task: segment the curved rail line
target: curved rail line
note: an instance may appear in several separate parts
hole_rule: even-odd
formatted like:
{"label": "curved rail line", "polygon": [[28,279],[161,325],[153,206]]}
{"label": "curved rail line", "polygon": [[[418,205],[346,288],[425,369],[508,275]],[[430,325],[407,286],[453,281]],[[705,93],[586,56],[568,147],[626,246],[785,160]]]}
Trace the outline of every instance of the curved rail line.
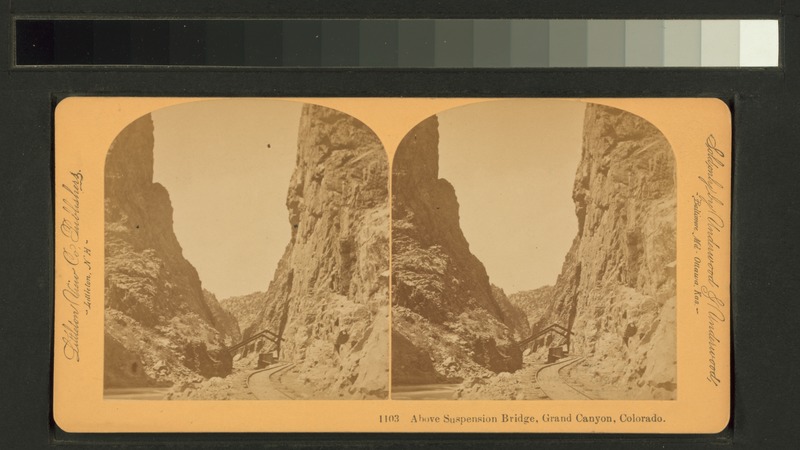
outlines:
{"label": "curved rail line", "polygon": [[548,398],[555,400],[592,400],[592,397],[564,381],[560,375],[561,370],[578,363],[582,361],[585,357],[575,357],[569,359],[544,366],[537,371],[535,376],[539,386]]}
{"label": "curved rail line", "polygon": [[290,363],[273,372],[269,376],[269,381],[273,384],[273,388],[290,399],[296,398],[284,389],[278,387],[283,385],[280,380],[280,377],[274,378],[277,375],[282,374],[295,366],[295,363]]}
{"label": "curved rail line", "polygon": [[293,363],[282,363],[282,364],[255,371],[250,374],[247,378],[246,384],[251,393],[257,398],[259,397],[254,391],[251,385],[251,378],[265,372],[271,371],[267,376],[271,389],[288,399],[292,399],[296,398],[284,389],[280,388],[281,384],[279,378],[275,378],[277,375],[289,370],[296,365]]}

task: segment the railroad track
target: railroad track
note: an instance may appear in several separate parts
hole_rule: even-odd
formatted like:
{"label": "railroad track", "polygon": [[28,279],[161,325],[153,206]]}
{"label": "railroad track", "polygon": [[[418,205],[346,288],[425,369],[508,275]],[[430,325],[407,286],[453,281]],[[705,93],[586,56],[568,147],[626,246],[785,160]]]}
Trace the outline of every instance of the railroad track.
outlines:
{"label": "railroad track", "polygon": [[285,399],[296,399],[290,392],[283,388],[280,379],[283,374],[295,366],[295,364],[287,362],[276,365],[255,371],[247,377],[247,387],[254,396],[258,399],[264,400]]}
{"label": "railroad track", "polygon": [[540,388],[545,394],[549,398],[553,400],[591,400],[591,397],[579,389],[565,382],[561,376],[561,371],[569,367],[582,361],[584,357],[575,356],[543,367],[538,370],[536,374],[536,379]]}

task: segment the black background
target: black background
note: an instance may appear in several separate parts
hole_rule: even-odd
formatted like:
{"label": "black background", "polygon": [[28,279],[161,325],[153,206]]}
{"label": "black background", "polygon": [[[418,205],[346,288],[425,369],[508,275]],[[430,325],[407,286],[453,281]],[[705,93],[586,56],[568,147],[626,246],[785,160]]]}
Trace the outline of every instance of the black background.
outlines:
{"label": "black background", "polygon": [[[800,316],[800,274],[799,253],[800,193],[800,0],[646,1],[637,0],[568,2],[555,0],[466,2],[455,0],[399,1],[351,0],[330,1],[196,0],[167,2],[100,0],[61,1],[31,0],[4,0],[0,28],[0,219],[0,306],[0,447],[10,449],[55,446],[169,445],[179,447],[325,446],[356,445],[375,447],[435,444],[448,447],[529,446],[575,447],[587,445],[620,448],[796,447],[800,433],[797,387],[798,353],[795,324]],[[732,418],[728,428],[718,435],[594,435],[452,434],[433,435],[261,434],[78,435],[61,432],[52,421],[53,245],[53,108],[58,100],[70,95],[205,96],[310,96],[675,97],[718,97],[732,106],[734,122],[734,173],[732,239],[732,308],[734,375]],[[677,69],[385,70],[149,68],[13,68],[12,63],[12,21],[14,17],[51,18],[79,17],[204,18],[641,18],[659,19],[682,18],[781,19],[782,67],[772,69]]]}

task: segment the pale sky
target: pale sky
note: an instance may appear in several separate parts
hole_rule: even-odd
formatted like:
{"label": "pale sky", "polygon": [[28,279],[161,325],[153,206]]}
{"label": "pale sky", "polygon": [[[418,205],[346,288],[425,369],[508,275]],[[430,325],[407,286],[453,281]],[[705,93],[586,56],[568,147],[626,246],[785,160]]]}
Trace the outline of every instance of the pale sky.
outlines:
{"label": "pale sky", "polygon": [[197,269],[204,288],[215,294],[218,299],[266,290],[279,260],[290,240],[290,227],[285,204],[290,178],[295,166],[297,151],[297,137],[302,103],[256,99],[226,99],[187,103],[158,110],[152,113],[155,139],[154,160],[154,181],[167,187],[174,211],[174,229],[186,259]]}
{"label": "pale sky", "polygon": [[471,250],[484,264],[492,283],[504,289],[507,294],[554,284],[566,254],[577,232],[572,191],[581,151],[585,104],[577,101],[520,99],[489,102],[456,108],[438,114],[440,139],[440,178],[446,179],[454,186],[460,207],[460,223]]}
{"label": "pale sky", "polygon": [[[228,99],[188,103],[153,111],[155,142],[154,180],[168,188],[174,212],[174,229],[186,259],[196,267],[204,287],[220,298],[266,290],[291,233],[285,203],[290,178],[295,165],[301,103],[255,99]],[[461,226],[473,252],[485,265],[492,282],[511,293],[554,283],[578,226],[571,195],[581,147],[584,103],[558,100],[502,100],[457,108],[440,113],[440,176],[454,185],[460,206]]]}

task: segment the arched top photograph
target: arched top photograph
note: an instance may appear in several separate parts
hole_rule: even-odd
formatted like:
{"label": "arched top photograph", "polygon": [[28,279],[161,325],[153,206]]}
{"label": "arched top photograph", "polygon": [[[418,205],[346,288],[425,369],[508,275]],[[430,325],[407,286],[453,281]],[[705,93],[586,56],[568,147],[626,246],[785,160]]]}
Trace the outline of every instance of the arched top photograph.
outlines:
{"label": "arched top photograph", "polygon": [[[618,108],[576,100],[516,99],[484,102],[446,110],[421,122],[401,141],[393,160],[392,248],[393,290],[393,391],[407,398],[424,399],[430,395],[470,399],[515,398],[526,399],[672,399],[676,398],[675,281],[676,247],[676,166],[674,152],[664,135],[647,120]],[[470,380],[493,376],[477,384]]]}

